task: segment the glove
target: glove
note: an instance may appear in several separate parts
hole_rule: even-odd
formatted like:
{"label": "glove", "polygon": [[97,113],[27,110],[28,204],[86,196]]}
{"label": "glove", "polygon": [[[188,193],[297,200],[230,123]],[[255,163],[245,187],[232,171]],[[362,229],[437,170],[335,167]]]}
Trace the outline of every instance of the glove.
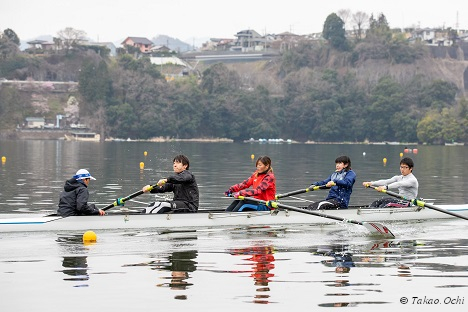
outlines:
{"label": "glove", "polygon": [[274,210],[275,209],[272,205],[272,201],[266,201],[265,204],[270,210]]}
{"label": "glove", "polygon": [[232,192],[229,190],[225,192],[224,193],[226,197],[231,197],[232,196]]}
{"label": "glove", "polygon": [[238,199],[240,195],[239,192],[235,192],[237,193],[234,193],[230,196],[232,196],[237,199]]}
{"label": "glove", "polygon": [[116,201],[117,205],[120,206],[124,206],[125,202],[124,198],[117,198]]}

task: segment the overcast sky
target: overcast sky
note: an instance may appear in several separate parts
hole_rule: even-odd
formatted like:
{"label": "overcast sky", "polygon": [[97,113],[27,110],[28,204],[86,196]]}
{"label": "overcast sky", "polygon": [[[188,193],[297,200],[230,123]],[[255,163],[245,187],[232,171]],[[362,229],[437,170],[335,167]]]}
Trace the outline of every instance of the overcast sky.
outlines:
{"label": "overcast sky", "polygon": [[106,41],[119,42],[129,36],[153,38],[158,35],[167,35],[191,44],[199,42],[201,38],[234,38],[237,32],[247,29],[252,29],[263,35],[264,33],[277,34],[287,31],[300,35],[322,31],[324,21],[328,15],[341,9],[348,9],[353,13],[360,11],[377,16],[383,12],[391,28],[399,28],[419,25],[421,27],[457,27],[457,15],[459,29],[468,29],[468,0],[447,0],[440,2],[408,0],[333,0],[323,1],[289,0],[284,1],[270,0],[237,0],[233,1],[213,0],[39,0],[0,0],[0,31],[9,28],[15,31],[21,40],[31,40],[43,35],[56,36],[58,31],[68,27],[84,31],[92,41]]}

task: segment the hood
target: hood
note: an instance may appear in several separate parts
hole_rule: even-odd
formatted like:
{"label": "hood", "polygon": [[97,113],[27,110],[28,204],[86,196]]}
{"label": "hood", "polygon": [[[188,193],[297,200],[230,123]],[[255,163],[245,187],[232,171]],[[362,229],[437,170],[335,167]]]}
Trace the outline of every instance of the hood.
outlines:
{"label": "hood", "polygon": [[86,186],[85,184],[79,181],[74,178],[67,180],[65,184],[64,189],[67,192],[69,192],[74,190],[79,187]]}

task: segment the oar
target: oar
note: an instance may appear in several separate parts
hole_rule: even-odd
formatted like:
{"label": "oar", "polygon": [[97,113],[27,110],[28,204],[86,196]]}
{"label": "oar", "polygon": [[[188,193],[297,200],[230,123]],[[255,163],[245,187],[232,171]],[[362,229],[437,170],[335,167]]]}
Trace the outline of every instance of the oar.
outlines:
{"label": "oar", "polygon": [[325,186],[325,185],[321,186],[311,186],[305,189],[303,189],[297,190],[282,194],[279,194],[275,195],[275,199],[278,199],[286,197],[304,193],[321,189],[326,189],[330,188]]}
{"label": "oar", "polygon": [[[387,238],[395,238],[394,234],[385,226],[379,223],[373,222],[363,222],[352,220],[347,219],[340,217],[325,214],[315,211],[306,209],[302,209],[297,207],[281,204],[275,201],[269,201],[270,206],[274,208],[281,208],[312,215],[325,218],[332,219],[338,221],[360,225],[366,227],[371,233],[381,235]],[[259,203],[267,205],[266,201],[251,197],[238,196],[238,199],[243,200],[253,201]]]}
{"label": "oar", "polygon": [[[138,191],[125,197],[121,198],[121,201],[124,203],[126,201],[136,197],[144,193],[141,189],[140,191]],[[102,208],[104,211],[119,205],[116,200],[113,203],[106,206],[107,207]],[[151,185],[148,190],[149,191],[150,191],[155,187],[158,185]]]}
{"label": "oar", "polygon": [[467,220],[468,220],[468,217],[449,211],[425,202],[421,200],[417,199],[409,199],[397,193],[383,189],[384,190],[378,190],[376,186],[375,186],[370,185],[366,187],[372,188],[380,192],[385,193],[391,196],[407,201],[416,205],[420,207],[425,207],[444,213],[460,218]]}

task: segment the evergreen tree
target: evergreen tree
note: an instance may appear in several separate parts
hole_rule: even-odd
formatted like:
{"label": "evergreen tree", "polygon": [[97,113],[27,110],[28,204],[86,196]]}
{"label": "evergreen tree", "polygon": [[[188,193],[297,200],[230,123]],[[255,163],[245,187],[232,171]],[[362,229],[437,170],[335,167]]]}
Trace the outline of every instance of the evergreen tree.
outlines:
{"label": "evergreen tree", "polygon": [[324,24],[322,36],[330,43],[330,45],[334,48],[345,52],[348,48],[348,46],[346,38],[346,34],[344,26],[345,24],[341,18],[336,14],[332,12],[327,18]]}

